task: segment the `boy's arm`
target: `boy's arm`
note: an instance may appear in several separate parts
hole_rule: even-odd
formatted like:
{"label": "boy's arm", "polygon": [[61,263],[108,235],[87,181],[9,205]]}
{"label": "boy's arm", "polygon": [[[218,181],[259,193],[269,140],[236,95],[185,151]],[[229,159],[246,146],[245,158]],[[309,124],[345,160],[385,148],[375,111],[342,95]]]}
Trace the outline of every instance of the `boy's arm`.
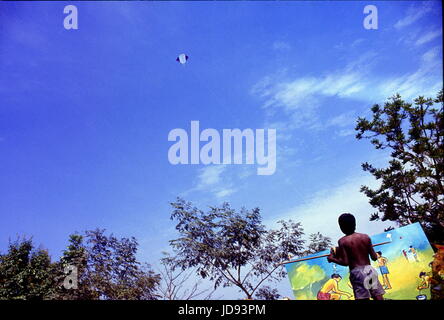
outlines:
{"label": "boy's arm", "polygon": [[369,249],[369,254],[372,260],[375,261],[377,260],[377,255],[372,244],[370,237],[368,237]]}
{"label": "boy's arm", "polygon": [[330,254],[327,258],[328,262],[332,262],[343,266],[348,266],[349,264],[347,254],[340,242],[339,241],[339,245],[336,249],[336,251],[335,253],[332,249]]}

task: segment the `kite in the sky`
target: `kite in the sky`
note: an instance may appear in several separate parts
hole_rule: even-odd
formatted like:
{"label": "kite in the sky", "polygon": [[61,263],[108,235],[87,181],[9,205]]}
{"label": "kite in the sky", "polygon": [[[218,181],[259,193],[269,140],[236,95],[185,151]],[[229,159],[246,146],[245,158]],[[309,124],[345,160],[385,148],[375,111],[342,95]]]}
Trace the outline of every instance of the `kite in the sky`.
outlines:
{"label": "kite in the sky", "polygon": [[182,53],[182,54],[179,55],[176,59],[176,61],[182,64],[182,65],[186,63],[189,57],[186,55]]}

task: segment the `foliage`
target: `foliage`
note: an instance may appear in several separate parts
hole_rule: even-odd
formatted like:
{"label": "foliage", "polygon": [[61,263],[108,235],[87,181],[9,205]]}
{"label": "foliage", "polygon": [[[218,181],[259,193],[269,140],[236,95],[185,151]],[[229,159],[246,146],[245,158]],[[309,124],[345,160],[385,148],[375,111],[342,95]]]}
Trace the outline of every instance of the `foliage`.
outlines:
{"label": "foliage", "polygon": [[[87,262],[88,256],[87,249],[83,243],[84,236],[77,234],[70,235],[69,244],[67,248],[60,259],[58,274],[57,299],[74,300],[86,300],[93,299],[95,295],[90,284],[87,271]],[[67,289],[63,284],[67,274],[66,270],[71,266],[75,266],[77,269],[77,289]]]}
{"label": "foliage", "polygon": [[266,230],[261,221],[260,209],[256,208],[249,210],[243,208],[237,213],[227,202],[218,207],[212,207],[205,213],[179,197],[175,202],[171,203],[173,210],[171,219],[177,221],[176,229],[179,233],[179,238],[169,241],[176,253],[175,259],[178,266],[184,270],[188,268],[195,268],[198,275],[203,278],[208,278],[214,282],[214,288],[221,286],[237,286],[249,300],[265,281],[277,280],[283,278],[286,274],[281,263],[289,258],[287,254],[300,255],[304,242],[301,238],[303,231],[299,223],[295,223],[291,221],[279,221],[280,228],[275,230]]}
{"label": "foliage", "polygon": [[318,233],[311,234],[309,237],[309,241],[310,241],[306,251],[305,250],[305,254],[312,254],[328,249],[332,246],[332,243],[331,238],[323,236],[321,233],[317,232]]}
{"label": "foliage", "polygon": [[[94,299],[127,300],[148,300],[157,298],[156,291],[161,277],[152,271],[149,265],[140,263],[136,258],[138,244],[135,238],[123,238],[119,239],[112,235],[106,236],[103,230],[96,229],[92,231],[87,231],[84,235],[74,234],[70,236],[69,245],[58,262],[53,263],[45,249],[36,250],[29,238],[9,244],[8,253],[0,256],[0,299],[41,299],[88,300]],[[66,273],[67,267],[73,267],[77,270],[76,275],[77,288],[67,288],[65,281],[69,275]]]}
{"label": "foliage", "polygon": [[8,252],[0,257],[0,299],[24,299],[28,300],[43,299],[49,299],[53,297],[55,285],[55,280],[54,275],[55,265],[51,263],[50,258],[47,251],[42,249],[35,249],[31,239],[21,239],[9,244]]}
{"label": "foliage", "polygon": [[356,127],[357,132],[356,139],[369,139],[376,149],[387,149],[391,151],[389,165],[385,168],[376,168],[367,162],[362,165],[363,170],[371,173],[376,179],[381,181],[380,188],[372,189],[367,186],[362,186],[361,190],[369,199],[370,204],[379,211],[372,215],[370,220],[388,220],[397,222],[401,226],[416,222],[420,222],[430,240],[440,242],[444,241],[444,138],[443,95],[442,89],[438,94],[436,99],[420,97],[414,100],[414,104],[403,101],[399,94],[392,97],[382,106],[376,104],[371,108],[373,119],[359,118]]}
{"label": "foliage", "polygon": [[137,261],[136,256],[138,243],[134,237],[130,238],[123,238],[119,239],[112,234],[108,236],[104,234],[104,230],[97,229],[90,231],[86,231],[85,234],[86,243],[83,243],[83,237],[79,235],[72,235],[70,240],[71,244],[62,259],[63,263],[74,263],[78,270],[79,280],[79,287],[75,297],[69,295],[65,298],[91,299],[114,300],[150,300],[156,298],[155,291],[160,279],[159,276],[152,271],[149,265],[143,265]]}
{"label": "foliage", "polygon": [[278,300],[281,296],[278,292],[278,290],[274,288],[270,288],[269,286],[264,286],[260,288],[256,291],[255,298],[257,300]]}

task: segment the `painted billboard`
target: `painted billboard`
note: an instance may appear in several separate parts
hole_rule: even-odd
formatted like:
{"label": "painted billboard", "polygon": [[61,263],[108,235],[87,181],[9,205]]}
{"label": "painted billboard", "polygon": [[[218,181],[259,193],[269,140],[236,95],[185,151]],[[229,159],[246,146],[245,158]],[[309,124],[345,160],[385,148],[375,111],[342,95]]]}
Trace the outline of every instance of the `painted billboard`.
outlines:
{"label": "painted billboard", "polygon": [[[374,248],[378,255],[377,261],[371,261],[372,265],[378,272],[378,278],[386,293],[384,299],[402,300],[415,299],[421,300],[430,299],[431,264],[434,252],[419,223],[409,225],[376,235],[371,237]],[[352,287],[349,278],[349,268],[328,262],[326,257],[329,253],[329,249],[285,264],[293,293],[297,300],[349,300],[354,299]]]}

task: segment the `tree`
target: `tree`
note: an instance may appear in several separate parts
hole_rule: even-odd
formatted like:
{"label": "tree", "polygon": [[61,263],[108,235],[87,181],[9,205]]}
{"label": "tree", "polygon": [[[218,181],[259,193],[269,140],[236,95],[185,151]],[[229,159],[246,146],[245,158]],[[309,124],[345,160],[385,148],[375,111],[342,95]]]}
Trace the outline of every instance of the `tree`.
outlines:
{"label": "tree", "polygon": [[51,263],[50,258],[47,251],[43,249],[35,249],[31,239],[19,239],[14,242],[9,244],[8,252],[0,257],[0,299],[22,299],[26,300],[45,299],[50,299],[54,296],[55,280],[55,265]]}
{"label": "tree", "polygon": [[136,260],[136,255],[138,243],[134,237],[117,239],[114,235],[105,236],[104,230],[97,229],[92,231],[86,231],[88,258],[87,267],[88,277],[97,299],[124,300],[130,300],[155,299],[155,288],[159,281],[159,276],[152,271],[149,265],[143,265]]}
{"label": "tree", "polygon": [[249,300],[266,280],[270,281],[282,279],[286,274],[281,263],[288,259],[288,254],[300,255],[304,242],[301,238],[303,231],[299,223],[295,223],[291,221],[279,221],[280,228],[276,230],[266,230],[262,222],[259,208],[248,210],[242,208],[239,213],[232,209],[227,202],[218,207],[211,207],[206,213],[180,198],[171,204],[173,210],[170,218],[177,221],[176,229],[179,233],[179,238],[169,241],[176,254],[175,260],[178,266],[184,270],[188,268],[195,268],[198,275],[203,278],[208,278],[214,282],[214,288],[221,286],[236,286]]}
{"label": "tree", "polygon": [[200,289],[201,282],[192,282],[191,278],[195,271],[193,270],[184,270],[177,267],[174,257],[164,252],[165,256],[161,259],[162,269],[161,271],[160,269],[161,281],[158,289],[161,297],[165,300],[189,300],[198,298],[202,300],[210,300],[214,291],[210,288]]}
{"label": "tree", "polygon": [[[86,231],[84,235],[74,234],[70,236],[69,244],[59,261],[52,263],[47,251],[42,249],[35,249],[31,239],[18,240],[9,244],[8,252],[0,257],[0,299],[40,299],[89,300],[93,299],[126,300],[149,300],[159,298],[156,294],[157,287],[160,281],[160,276],[153,271],[149,265],[140,263],[136,258],[138,244],[135,238],[118,238],[112,235],[105,235],[105,230],[96,229],[91,231]],[[66,286],[68,278],[78,286]],[[67,274],[67,269],[76,269],[75,273]]]}
{"label": "tree", "polygon": [[387,149],[391,151],[389,165],[385,168],[376,168],[367,162],[362,164],[363,170],[371,173],[376,179],[381,181],[380,188],[372,189],[367,186],[362,186],[361,190],[369,199],[370,204],[379,211],[371,216],[370,220],[388,220],[397,222],[401,226],[411,223],[420,222],[430,240],[444,242],[444,180],[443,176],[444,168],[444,129],[443,106],[443,91],[438,92],[437,99],[418,97],[413,104],[404,101],[399,94],[392,96],[382,107],[376,103],[371,109],[373,116],[371,120],[359,117],[357,123],[357,139],[369,139],[376,149]]}
{"label": "tree", "polygon": [[[77,234],[70,235],[69,244],[66,250],[64,251],[59,263],[57,295],[57,299],[72,300],[89,300],[94,298],[95,294],[91,287],[91,283],[89,280],[87,269],[88,255],[87,249],[83,242],[84,236]],[[67,275],[67,270],[73,266],[76,268],[77,278],[77,288],[73,290],[70,288],[66,288],[64,282]]]}
{"label": "tree", "polygon": [[[86,231],[84,236],[76,234],[70,236],[70,244],[61,259],[61,264],[63,268],[69,265],[76,266],[78,273],[78,289],[65,289],[61,280],[59,284],[59,299],[91,299],[114,300],[151,300],[157,298],[156,291],[161,277],[153,271],[149,265],[140,263],[136,258],[138,244],[135,238],[123,238],[119,239],[113,235],[105,236],[105,230],[98,229]],[[61,270],[62,274],[61,279],[66,276]]]}
{"label": "tree", "polygon": [[260,288],[256,291],[255,298],[257,300],[278,300],[281,296],[278,292],[278,290],[274,288],[270,288],[269,286],[264,286]]}
{"label": "tree", "polygon": [[328,249],[332,246],[331,238],[323,236],[321,233],[317,232],[317,233],[312,234],[308,237],[310,242],[306,251],[305,250],[305,254],[312,254]]}

